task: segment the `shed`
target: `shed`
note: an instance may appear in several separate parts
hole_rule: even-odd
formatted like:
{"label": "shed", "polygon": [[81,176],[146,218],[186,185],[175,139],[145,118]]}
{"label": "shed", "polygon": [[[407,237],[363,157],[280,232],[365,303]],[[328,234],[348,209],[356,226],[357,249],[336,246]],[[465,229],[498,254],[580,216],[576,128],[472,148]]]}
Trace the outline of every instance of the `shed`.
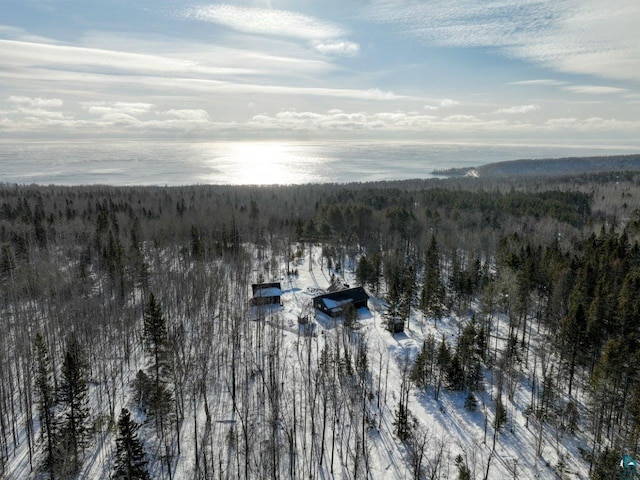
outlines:
{"label": "shed", "polygon": [[252,284],[252,290],[253,294],[251,302],[254,305],[279,304],[281,300],[282,291],[280,282],[275,282],[273,283],[268,283]]}
{"label": "shed", "polygon": [[349,289],[341,290],[317,296],[313,298],[313,307],[334,318],[341,316],[346,305],[351,304],[356,309],[369,307],[367,303],[369,296],[361,286]]}
{"label": "shed", "polygon": [[619,466],[617,478],[619,480],[637,480],[638,478],[637,463],[635,459],[629,455],[624,454],[621,460]]}

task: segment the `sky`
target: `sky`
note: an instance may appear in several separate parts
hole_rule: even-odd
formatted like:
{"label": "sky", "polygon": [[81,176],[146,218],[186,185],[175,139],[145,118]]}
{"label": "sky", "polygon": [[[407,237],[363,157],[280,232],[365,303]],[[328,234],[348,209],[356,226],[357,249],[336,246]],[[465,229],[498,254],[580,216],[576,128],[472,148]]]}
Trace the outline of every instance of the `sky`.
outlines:
{"label": "sky", "polygon": [[436,142],[565,145],[640,145],[640,2],[633,0],[259,0],[195,3],[172,0],[2,0],[0,20],[0,140],[31,140],[164,139],[194,141],[237,140],[402,140]]}

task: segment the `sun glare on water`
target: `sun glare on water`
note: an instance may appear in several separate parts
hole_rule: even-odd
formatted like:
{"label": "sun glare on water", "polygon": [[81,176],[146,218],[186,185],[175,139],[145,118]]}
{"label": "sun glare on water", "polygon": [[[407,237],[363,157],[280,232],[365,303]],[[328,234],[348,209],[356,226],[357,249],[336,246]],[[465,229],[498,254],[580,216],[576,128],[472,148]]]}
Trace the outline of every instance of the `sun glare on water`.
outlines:
{"label": "sun glare on water", "polygon": [[249,185],[294,184],[314,182],[314,173],[320,163],[319,159],[308,146],[302,146],[289,143],[271,142],[226,143],[214,154],[215,158],[208,161],[210,167],[218,172],[214,176],[226,184]]}

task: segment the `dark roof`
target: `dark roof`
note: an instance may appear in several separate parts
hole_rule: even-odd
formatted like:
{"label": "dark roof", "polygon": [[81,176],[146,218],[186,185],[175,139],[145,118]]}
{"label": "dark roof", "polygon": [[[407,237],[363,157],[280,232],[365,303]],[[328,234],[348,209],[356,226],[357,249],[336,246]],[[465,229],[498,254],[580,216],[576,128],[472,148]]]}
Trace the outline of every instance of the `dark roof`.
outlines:
{"label": "dark roof", "polygon": [[359,302],[368,300],[369,298],[363,287],[357,287],[329,293],[314,297],[316,299],[325,299],[332,300],[338,302],[342,302],[346,300],[351,300],[354,302]]}
{"label": "dark roof", "polygon": [[275,282],[271,283],[252,284],[252,291],[254,297],[264,297],[279,296],[282,294],[280,282]]}

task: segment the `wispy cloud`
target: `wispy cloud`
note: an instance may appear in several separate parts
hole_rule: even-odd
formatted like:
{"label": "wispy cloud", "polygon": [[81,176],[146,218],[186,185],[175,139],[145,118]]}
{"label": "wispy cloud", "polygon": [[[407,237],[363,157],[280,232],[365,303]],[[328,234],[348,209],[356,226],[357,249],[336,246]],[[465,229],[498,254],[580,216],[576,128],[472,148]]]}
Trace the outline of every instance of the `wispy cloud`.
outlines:
{"label": "wispy cloud", "polygon": [[8,100],[10,103],[22,105],[28,105],[34,107],[60,107],[63,105],[63,101],[61,99],[47,98],[35,98],[24,96],[10,96]]}
{"label": "wispy cloud", "polygon": [[124,114],[133,116],[147,113],[153,109],[154,105],[149,103],[135,102],[80,102],[83,109],[92,114],[99,115]]}
{"label": "wispy cloud", "polygon": [[202,109],[171,109],[163,113],[164,115],[188,122],[200,123],[204,123],[209,122],[210,118],[208,112]]}
{"label": "wispy cloud", "polygon": [[333,40],[324,40],[320,41],[312,42],[313,48],[325,55],[354,56],[360,52],[360,46],[356,43],[343,40],[331,41]]}
{"label": "wispy cloud", "polygon": [[357,43],[344,39],[348,33],[342,26],[313,17],[295,12],[275,9],[236,6],[225,4],[188,8],[183,15],[187,18],[208,22],[247,34],[280,37],[284,37],[307,40],[314,49],[326,55],[354,56],[359,53],[360,47]]}
{"label": "wispy cloud", "polygon": [[640,21],[640,4],[635,0],[619,0],[614,3],[604,3],[600,0],[490,0],[482,2],[470,2],[466,0],[438,0],[427,2],[416,0],[374,0],[366,17],[375,21],[394,25],[399,32],[418,38],[425,44],[433,46],[486,47],[495,49],[505,55],[522,59],[564,72],[597,75],[604,78],[640,80],[640,44],[637,40],[637,26]]}
{"label": "wispy cloud", "polygon": [[134,72],[138,74],[183,75],[235,75],[253,73],[248,68],[233,68],[204,65],[194,61],[175,58],[168,55],[157,55],[110,50],[78,46],[56,45],[48,43],[40,43],[9,40],[0,40],[0,64],[18,67],[49,67],[59,69],[90,71],[106,73],[129,72]]}
{"label": "wispy cloud", "polygon": [[564,87],[564,89],[573,93],[581,94],[604,95],[625,93],[627,90],[623,88],[606,86],[584,85],[577,85],[571,86]]}
{"label": "wispy cloud", "polygon": [[423,105],[423,109],[430,111],[435,111],[441,108],[449,108],[454,107],[460,105],[459,101],[450,98],[446,98],[441,100],[434,105],[432,104]]}
{"label": "wispy cloud", "polygon": [[184,14],[187,18],[192,18],[213,23],[246,33],[266,35],[294,37],[309,40],[340,37],[346,34],[345,30],[335,24],[321,21],[309,16],[289,11],[219,4],[188,9]]}
{"label": "wispy cloud", "polygon": [[540,109],[539,105],[528,104],[530,105],[521,105],[503,108],[497,110],[493,113],[500,114],[523,114],[539,110]]}
{"label": "wispy cloud", "polygon": [[524,86],[562,86],[567,84],[568,82],[551,79],[535,79],[531,80],[528,80],[512,82],[509,82],[509,85]]}

